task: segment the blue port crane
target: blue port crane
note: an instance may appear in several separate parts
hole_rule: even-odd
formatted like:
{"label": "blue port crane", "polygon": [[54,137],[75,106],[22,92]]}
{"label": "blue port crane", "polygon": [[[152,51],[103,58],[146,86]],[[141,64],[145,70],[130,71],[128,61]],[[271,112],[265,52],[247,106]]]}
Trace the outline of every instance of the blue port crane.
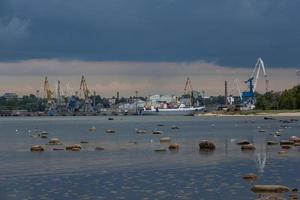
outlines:
{"label": "blue port crane", "polygon": [[266,72],[263,60],[260,58],[258,58],[255,66],[250,77],[245,81],[243,82],[246,83],[248,86],[248,90],[243,92],[240,92],[240,83],[238,79],[235,80],[234,83],[237,88],[239,92],[240,98],[243,104],[243,106],[247,107],[247,109],[254,109],[256,101],[255,94],[256,89],[259,77],[260,71],[263,71],[263,73],[265,80],[265,88],[266,92],[268,91],[268,87],[269,83],[268,77]]}

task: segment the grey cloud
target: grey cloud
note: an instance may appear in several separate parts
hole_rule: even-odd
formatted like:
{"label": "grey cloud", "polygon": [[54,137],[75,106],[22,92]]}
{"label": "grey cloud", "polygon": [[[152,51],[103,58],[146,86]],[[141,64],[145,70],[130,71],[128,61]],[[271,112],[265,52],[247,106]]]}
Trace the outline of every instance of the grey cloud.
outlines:
{"label": "grey cloud", "polygon": [[[300,1],[270,0],[228,0],[224,1],[210,0],[113,0],[90,0],[86,1],[76,0],[54,0],[50,1],[44,0],[5,0],[0,2],[0,17],[2,21],[17,19],[21,22],[27,22],[26,29],[27,37],[20,40],[10,40],[0,47],[0,61],[10,61],[39,58],[74,59],[96,61],[136,61],[157,62],[161,61],[176,62],[187,62],[203,60],[210,62],[215,62],[221,65],[250,67],[258,56],[263,57],[266,63],[273,67],[280,66],[288,66],[293,67],[299,65],[298,56],[300,45],[299,27],[300,17],[298,10],[300,6]],[[22,25],[16,30],[22,32]],[[4,40],[0,33],[0,41]]]}
{"label": "grey cloud", "polygon": [[0,36],[2,39],[11,38],[16,39],[14,38],[25,37],[27,34],[27,28],[29,24],[29,22],[28,20],[24,20],[16,17],[14,17],[9,20],[9,21],[5,23],[3,19],[3,21],[0,21]]}

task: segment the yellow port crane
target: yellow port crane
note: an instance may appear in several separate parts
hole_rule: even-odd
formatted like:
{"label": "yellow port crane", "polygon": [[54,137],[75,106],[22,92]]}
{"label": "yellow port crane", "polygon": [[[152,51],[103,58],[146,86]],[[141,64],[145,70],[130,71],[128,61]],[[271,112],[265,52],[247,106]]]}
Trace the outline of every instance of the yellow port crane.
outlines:
{"label": "yellow port crane", "polygon": [[82,76],[80,86],[80,92],[81,90],[84,96],[84,104],[83,111],[89,111],[91,106],[91,100],[89,99],[89,95],[90,91],[88,89],[86,81],[84,76]]}
{"label": "yellow port crane", "polygon": [[48,111],[48,115],[55,115],[56,111],[56,106],[54,101],[52,97],[52,95],[55,93],[50,89],[49,82],[47,76],[45,76],[44,87],[44,93],[45,97],[47,100],[47,108],[46,108]]}
{"label": "yellow port crane", "polygon": [[52,96],[54,92],[52,91],[51,90],[49,84],[49,82],[47,76],[45,76],[44,87],[44,93],[46,100],[47,98],[48,104],[51,104],[52,102]]}

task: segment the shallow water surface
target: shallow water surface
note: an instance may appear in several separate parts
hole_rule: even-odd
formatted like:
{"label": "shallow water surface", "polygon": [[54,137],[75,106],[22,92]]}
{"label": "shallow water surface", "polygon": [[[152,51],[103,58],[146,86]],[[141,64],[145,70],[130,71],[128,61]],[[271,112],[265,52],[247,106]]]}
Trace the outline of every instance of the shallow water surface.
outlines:
{"label": "shallow water surface", "polygon": [[[292,188],[300,188],[300,176],[298,170],[300,163],[300,146],[295,146],[288,150],[288,155],[278,155],[281,146],[266,146],[266,140],[272,140],[287,139],[294,134],[300,136],[299,129],[300,122],[284,124],[278,120],[265,120],[261,117],[216,117],[118,116],[111,120],[106,117],[61,117],[23,118],[0,118],[1,129],[0,134],[0,199],[258,199],[258,195],[250,191],[251,187],[255,184],[282,184]],[[53,136],[59,138],[63,144],[60,148],[85,141],[80,152],[64,151],[53,151],[53,146],[45,145]],[[180,149],[176,151],[154,152],[155,149],[163,147],[167,148],[169,144],[159,144],[160,137],[170,137],[172,142],[180,145]],[[218,146],[214,152],[199,152],[198,142],[204,139],[211,140]],[[256,147],[255,152],[242,152],[236,142],[244,139],[252,142]],[[260,177],[254,182],[247,182],[241,178],[248,173],[256,173]],[[46,148],[42,153],[30,152],[31,145],[42,145]],[[37,130],[49,132],[48,139],[43,139],[39,137],[32,137]],[[134,129],[146,129],[147,133],[138,135]],[[160,135],[150,134],[154,130],[160,130],[164,133]],[[88,128],[96,126],[96,132],[89,132]],[[114,129],[116,133],[106,133],[106,129]],[[95,151],[95,147],[104,147],[103,151]],[[281,136],[273,136],[279,129]],[[170,129],[174,125],[180,129]]]}

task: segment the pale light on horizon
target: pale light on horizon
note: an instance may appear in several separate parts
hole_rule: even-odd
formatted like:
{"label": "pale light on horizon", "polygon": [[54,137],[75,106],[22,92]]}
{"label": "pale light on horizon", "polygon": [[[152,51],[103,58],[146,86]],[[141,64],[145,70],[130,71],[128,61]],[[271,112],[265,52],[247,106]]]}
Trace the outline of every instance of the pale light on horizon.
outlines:
{"label": "pale light on horizon", "polygon": [[[86,76],[89,89],[103,96],[113,96],[119,91],[122,96],[134,96],[135,91],[138,90],[140,95],[145,96],[158,93],[165,94],[165,93],[179,95],[183,93],[184,86],[186,78],[190,77],[195,90],[205,90],[207,95],[218,95],[224,93],[224,81],[228,80],[229,93],[238,94],[233,86],[233,80],[237,78],[244,82],[250,75],[253,68],[220,66],[214,63],[207,63],[203,61],[186,63],[178,62],[115,62],[111,61],[103,62],[99,61],[95,62],[75,60],[60,60],[54,59],[50,60],[42,59],[36,60],[29,60],[17,62],[0,62],[0,91],[2,94],[6,92],[15,92],[21,95],[30,93],[35,94],[36,90],[40,90],[40,95],[43,95],[43,86],[44,76],[47,75],[53,90],[57,81],[60,80],[63,86],[67,84],[72,88],[72,93],[79,89],[80,78],[82,74]],[[270,90],[279,91],[294,86],[297,82],[297,78],[295,72],[295,68],[272,68],[265,66],[270,80]],[[256,90],[263,93],[265,88],[263,76],[261,76]],[[245,84],[243,89],[247,89]]]}

